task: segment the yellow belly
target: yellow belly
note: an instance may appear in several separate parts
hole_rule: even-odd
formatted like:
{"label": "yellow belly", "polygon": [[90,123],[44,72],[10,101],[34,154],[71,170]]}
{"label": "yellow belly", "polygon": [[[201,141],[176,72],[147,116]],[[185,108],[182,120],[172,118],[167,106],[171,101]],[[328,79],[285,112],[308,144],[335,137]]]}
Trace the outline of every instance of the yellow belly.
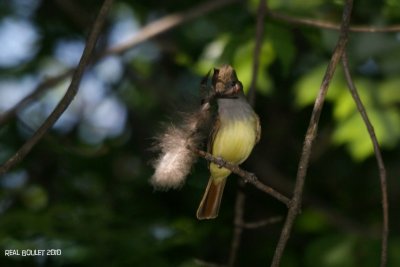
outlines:
{"label": "yellow belly", "polygon": [[[249,119],[237,121],[231,121],[222,123],[214,139],[211,152],[216,157],[220,157],[229,162],[236,164],[240,164],[248,158],[255,144],[256,136],[256,118],[249,118]],[[218,165],[211,163],[210,168],[211,176],[216,179],[222,179],[226,177],[232,172],[227,169],[218,167]]]}

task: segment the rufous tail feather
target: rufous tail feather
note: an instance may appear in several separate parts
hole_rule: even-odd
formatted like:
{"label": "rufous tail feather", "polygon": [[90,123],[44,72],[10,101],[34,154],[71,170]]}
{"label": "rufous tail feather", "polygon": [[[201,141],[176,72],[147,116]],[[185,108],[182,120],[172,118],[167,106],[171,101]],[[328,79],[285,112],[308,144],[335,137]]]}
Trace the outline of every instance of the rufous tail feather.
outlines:
{"label": "rufous tail feather", "polygon": [[217,217],[218,215],[220,205],[226,181],[226,178],[216,181],[210,176],[206,190],[200,203],[199,207],[197,211],[197,217],[199,220],[206,219],[212,219]]}

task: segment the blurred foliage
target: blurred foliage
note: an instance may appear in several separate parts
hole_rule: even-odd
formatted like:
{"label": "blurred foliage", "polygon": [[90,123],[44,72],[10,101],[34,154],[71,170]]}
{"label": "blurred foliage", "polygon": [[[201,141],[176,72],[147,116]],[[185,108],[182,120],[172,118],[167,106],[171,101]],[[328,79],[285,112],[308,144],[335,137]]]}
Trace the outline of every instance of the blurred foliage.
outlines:
{"label": "blurred foliage", "polygon": [[[154,155],[151,149],[153,138],[162,128],[161,123],[173,120],[177,111],[184,110],[197,101],[200,79],[212,68],[228,62],[234,66],[247,91],[250,85],[258,1],[252,0],[245,3],[236,3],[186,23],[124,53],[105,57],[87,71],[76,99],[52,130],[33,150],[22,163],[0,179],[0,266],[199,266],[198,260],[223,264],[227,262],[233,231],[234,202],[237,185],[233,175],[227,186],[219,218],[211,221],[196,221],[195,212],[208,179],[207,162],[199,160],[183,188],[177,191],[155,192],[147,182],[153,172],[150,163]],[[346,85],[341,66],[338,67],[327,96],[306,184],[304,209],[297,221],[282,262],[283,267],[378,266],[380,254],[381,200],[377,169],[370,139]],[[280,191],[290,195],[304,136],[313,103],[338,36],[337,32],[289,24],[267,19],[258,72],[256,110],[260,117],[263,130],[261,141],[243,167]],[[77,63],[84,45],[85,37],[99,7],[99,1],[42,1],[15,0],[0,2],[0,39],[3,47],[0,53],[0,113],[4,112],[46,78],[59,74]],[[354,81],[376,131],[387,166],[391,214],[391,228],[388,266],[400,266],[400,245],[398,208],[400,167],[398,163],[400,155],[400,78],[400,50],[398,33],[350,33],[348,52]],[[135,35],[142,26],[170,13],[183,11],[198,5],[197,1],[122,1],[115,1],[106,29],[98,46],[99,50],[121,43]],[[65,91],[69,83],[67,79],[19,112],[15,118],[0,128],[0,161],[4,162],[15,152],[49,114]],[[236,266],[264,266],[270,263],[282,224],[275,224],[253,230],[244,230]],[[284,14],[333,22],[340,21],[344,0],[287,1],[270,0],[269,7]],[[355,4],[351,23],[383,26],[400,21],[399,2],[366,0]],[[250,222],[286,213],[285,206],[247,185],[245,219]],[[60,249],[63,255],[42,257],[5,256],[4,250]]]}
{"label": "blurred foliage", "polygon": [[[398,106],[400,94],[395,87],[399,79],[391,77],[382,82],[360,78],[354,80],[359,94],[374,127],[377,138],[382,148],[393,148],[398,144],[400,133],[400,114],[398,110]],[[363,160],[373,154],[373,148],[371,145],[371,140],[364,123],[358,111],[353,98],[349,92],[346,81],[341,73],[337,73],[331,84],[329,92],[327,96],[327,100],[333,102],[333,116],[337,125],[332,137],[334,143],[340,145],[345,144],[353,158],[357,160]],[[320,78],[324,74],[326,63],[312,70],[298,81],[296,87],[296,106],[302,107],[313,104],[316,95],[319,88]]]}

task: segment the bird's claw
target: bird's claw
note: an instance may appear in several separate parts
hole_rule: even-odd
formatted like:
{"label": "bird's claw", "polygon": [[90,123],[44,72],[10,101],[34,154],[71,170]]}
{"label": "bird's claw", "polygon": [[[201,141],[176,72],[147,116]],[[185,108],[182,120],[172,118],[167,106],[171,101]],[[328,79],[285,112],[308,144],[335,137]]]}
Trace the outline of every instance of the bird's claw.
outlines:
{"label": "bird's claw", "polygon": [[225,164],[225,160],[221,157],[220,156],[216,157],[217,160],[217,164],[219,168],[222,168]]}

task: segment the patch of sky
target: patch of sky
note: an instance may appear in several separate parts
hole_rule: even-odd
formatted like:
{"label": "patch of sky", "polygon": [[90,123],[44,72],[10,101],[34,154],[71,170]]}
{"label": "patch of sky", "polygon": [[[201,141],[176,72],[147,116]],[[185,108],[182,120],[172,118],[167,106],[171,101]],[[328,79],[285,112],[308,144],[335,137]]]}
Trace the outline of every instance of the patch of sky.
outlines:
{"label": "patch of sky", "polygon": [[55,58],[59,60],[62,64],[64,64],[69,67],[73,67],[77,66],[82,55],[85,46],[85,42],[82,40],[77,39],[73,40],[69,39],[65,39],[57,42],[54,49],[54,54]]}
{"label": "patch of sky", "polygon": [[2,188],[9,189],[16,189],[21,188],[27,183],[28,179],[28,173],[24,170],[15,170],[17,171],[13,171],[6,174],[0,178],[0,184]]}
{"label": "patch of sky", "polygon": [[81,139],[85,142],[91,144],[96,144],[102,142],[105,138],[110,137],[115,137],[121,134],[125,127],[127,116],[127,109],[119,99],[113,96],[108,96],[102,100],[99,104],[91,108],[86,109],[85,112],[84,119],[79,128],[79,134]]}
{"label": "patch of sky", "polygon": [[118,57],[114,56],[109,56],[101,60],[94,66],[93,70],[97,77],[102,80],[106,83],[111,84],[118,82],[122,77],[123,71],[123,67],[121,61]]}
{"label": "patch of sky", "polygon": [[[61,133],[66,133],[71,131],[74,127],[78,126],[80,135],[83,141],[91,144],[95,144],[101,142],[106,138],[116,137],[123,132],[125,126],[127,115],[127,111],[125,105],[111,92],[106,84],[93,72],[89,71],[83,78],[77,95],[67,109],[55,124],[54,129]],[[25,108],[18,112],[18,116],[21,121],[20,129],[27,138],[40,126],[53,110],[65,93],[70,82],[67,80],[55,88],[50,90],[40,99],[30,104]],[[15,98],[14,102],[18,101],[13,90],[22,89],[17,84],[5,90],[0,90],[0,96],[4,95],[4,101]],[[0,100],[0,106],[4,109],[11,107],[13,105],[1,105],[3,101]],[[30,92],[32,86],[25,86],[29,89],[22,90],[25,94]]]}
{"label": "patch of sky", "polygon": [[358,67],[358,70],[364,75],[373,75],[378,73],[379,71],[379,67],[376,61],[372,58],[368,58],[363,64]]}
{"label": "patch of sky", "polygon": [[11,108],[21,100],[27,95],[34,89],[38,82],[37,78],[32,76],[28,75],[18,79],[6,79],[0,81],[0,113],[1,113]]}
{"label": "patch of sky", "polygon": [[26,20],[19,19],[7,17],[0,21],[0,41],[1,45],[0,54],[0,67],[7,68],[18,66],[18,65],[30,60],[35,54],[37,50],[37,43],[40,37],[39,33],[32,23]]}
{"label": "patch of sky", "polygon": [[[134,38],[139,31],[141,26],[135,15],[130,8],[126,8],[125,4],[120,4],[115,8],[114,17],[114,24],[111,29],[109,39],[109,46],[112,47],[120,44],[125,43]],[[138,58],[142,59],[146,61],[152,61],[158,57],[160,53],[158,47],[152,42],[148,41],[141,44],[133,49],[128,50],[123,56],[123,58],[131,59],[132,58]]]}
{"label": "patch of sky", "polygon": [[140,27],[139,23],[136,18],[131,9],[126,7],[125,4],[119,4],[115,6],[114,17],[114,23],[111,30],[109,38],[109,46],[113,46],[129,40],[137,33]]}

